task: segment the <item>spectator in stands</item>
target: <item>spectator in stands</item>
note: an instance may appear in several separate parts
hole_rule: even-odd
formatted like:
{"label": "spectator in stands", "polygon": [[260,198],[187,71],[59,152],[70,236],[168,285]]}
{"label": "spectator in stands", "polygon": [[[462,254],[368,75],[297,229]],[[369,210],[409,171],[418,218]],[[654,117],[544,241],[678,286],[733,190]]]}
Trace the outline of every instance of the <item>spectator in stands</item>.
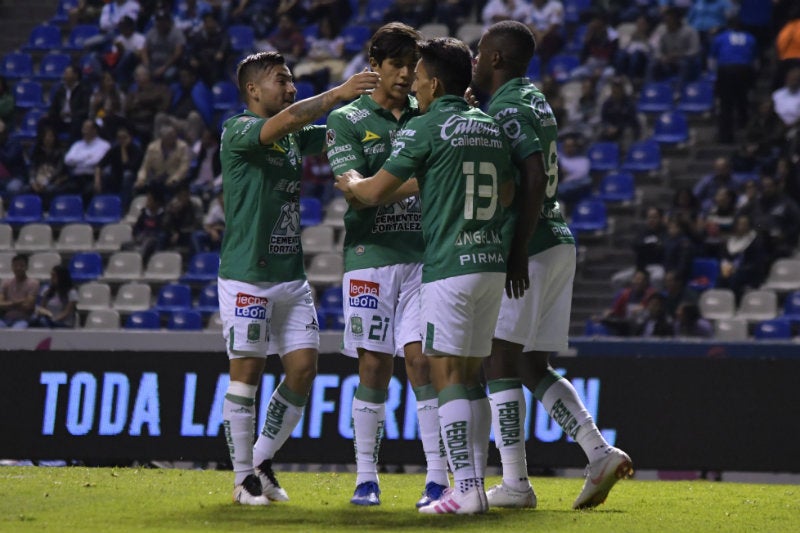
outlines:
{"label": "spectator in stands", "polygon": [[40,282],[27,276],[28,259],[26,255],[18,254],[13,257],[11,264],[14,277],[3,281],[0,285],[0,328],[7,328],[22,329],[28,327],[28,322],[34,310]]}
{"label": "spectator in stands", "polygon": [[165,241],[164,221],[165,213],[161,188],[157,186],[151,186],[145,191],[146,201],[132,229],[132,241],[125,243],[120,247],[124,250],[138,251],[142,256],[143,262],[146,263],[154,252],[162,249]]}
{"label": "spectator in stands", "polygon": [[720,187],[716,192],[712,204],[701,213],[702,228],[704,233],[704,255],[711,256],[718,256],[728,237],[732,232],[737,211],[737,194],[733,188],[727,187]]}
{"label": "spectator in stands", "polygon": [[743,150],[745,157],[755,158],[762,164],[775,156],[775,152],[784,144],[786,127],[782,120],[775,112],[772,98],[766,98],[759,103],[756,108],[757,112],[751,115],[745,133],[745,145]]}
{"label": "spectator in stands", "polygon": [[170,125],[165,125],[160,129],[158,138],[151,142],[148,146],[134,186],[134,191],[141,191],[147,187],[158,186],[170,191],[175,191],[180,184],[187,180],[191,159],[190,149],[186,142],[179,138],[176,129]]}
{"label": "spectator in stands", "polygon": [[754,179],[750,179],[745,182],[739,195],[738,196],[736,207],[737,207],[737,212],[749,212],[754,209],[760,195],[759,180]]}
{"label": "spectator in stands", "polygon": [[637,270],[632,277],[629,287],[621,290],[616,296],[610,309],[606,310],[600,318],[595,320],[603,323],[613,335],[627,335],[632,332],[633,320],[644,311],[647,301],[656,291],[650,284],[650,276],[647,270]]}
{"label": "spectator in stands", "polygon": [[668,214],[668,218],[682,221],[693,226],[700,212],[700,206],[698,201],[690,187],[683,186],[678,188],[674,193],[672,201]]}
{"label": "spectator in stands", "polygon": [[[434,2],[435,8],[435,19],[439,22],[447,25],[449,34],[453,36],[457,34],[459,28],[465,23],[472,22],[471,17],[473,6],[473,0],[438,0]],[[474,50],[477,46],[477,41],[465,43]]]}
{"label": "spectator in stands", "polygon": [[635,254],[635,265],[638,270],[646,269],[649,265],[663,265],[664,257],[664,241],[667,235],[663,212],[659,207],[652,206],[647,209],[645,220],[645,226],[639,234],[635,238],[632,246]]}
{"label": "spectator in stands", "polygon": [[735,188],[735,185],[731,168],[730,161],[724,157],[718,157],[714,163],[714,171],[700,179],[693,189],[693,194],[700,204],[701,208],[706,210],[710,209],[712,203],[718,189],[725,187],[730,188]]}
{"label": "spectator in stands", "polygon": [[329,82],[341,79],[346,63],[344,59],[344,38],[340,35],[338,24],[327,17],[320,20],[319,25],[319,35],[308,39],[309,46],[306,55],[296,66],[293,72],[295,77],[299,79],[308,78],[314,84],[317,91],[322,91],[328,86]]}
{"label": "spectator in stands", "polygon": [[646,76],[648,62],[653,53],[653,48],[650,42],[650,25],[646,16],[639,16],[635,23],[635,29],[632,34],[624,39],[620,38],[619,46],[614,58],[613,63],[617,74],[627,76],[638,86]]}
{"label": "spectator in stands", "polygon": [[534,35],[536,43],[536,50],[543,63],[547,64],[549,60],[563,49],[565,42],[562,32],[564,24],[564,8],[561,0],[533,0],[528,12],[528,18],[524,21],[530,28]]}
{"label": "spectator in stands", "polygon": [[10,127],[14,123],[15,105],[15,101],[14,92],[5,77],[0,76],[0,120]]}
{"label": "spectator in stands", "polygon": [[[715,36],[710,46],[709,58],[716,67],[717,74],[715,92],[719,98],[718,127],[718,142],[729,144],[734,143],[734,132],[738,129],[742,129],[748,122],[749,100],[748,96],[756,75],[756,42],[753,36],[740,30],[738,20],[734,18],[729,24],[727,29]],[[718,4],[724,0],[717,0]]]}
{"label": "spectator in stands", "polygon": [[212,6],[207,2],[203,0],[186,0],[178,5],[180,6],[174,19],[175,26],[189,39],[196,33],[202,30],[204,25],[204,16],[208,13],[212,13]]}
{"label": "spectator in stands", "polygon": [[65,153],[57,138],[55,130],[50,126],[45,125],[39,129],[30,159],[29,186],[32,192],[39,195],[42,200],[43,209],[49,209],[50,200],[56,195],[67,192],[68,178],[64,162]]}
{"label": "spectator in stands", "polygon": [[125,94],[118,86],[111,72],[105,71],[102,76],[99,84],[90,98],[89,113],[89,118],[98,125],[100,136],[107,140],[112,139],[116,136],[116,130],[125,122]]}
{"label": "spectator in stands", "polygon": [[302,58],[305,52],[306,42],[302,32],[293,18],[289,14],[284,14],[280,16],[276,30],[266,38],[265,46],[260,47],[265,51],[277,51],[283,55],[289,65],[293,65]]}
{"label": "spectator in stands", "polygon": [[614,73],[611,64],[616,54],[618,46],[618,35],[615,29],[608,24],[608,14],[604,10],[596,9],[586,27],[580,55],[581,65],[573,72],[573,76],[582,77],[590,77],[596,79],[608,77]]}
{"label": "spectator in stands", "polygon": [[189,256],[193,249],[192,240],[193,235],[200,227],[201,220],[197,219],[194,206],[191,199],[188,183],[183,182],[177,186],[173,197],[166,206],[163,227],[165,234],[164,246],[171,250],[180,252],[185,258]]}
{"label": "spectator in stands", "polygon": [[77,312],[78,292],[74,286],[69,269],[63,265],[57,265],[52,268],[50,275],[50,283],[42,288],[39,298],[32,317],[29,322],[29,327],[54,328],[75,328],[77,323]]}
{"label": "spectator in stands", "polygon": [[171,85],[172,100],[167,113],[157,113],[154,122],[154,131],[160,131],[162,125],[172,125],[181,137],[190,145],[199,140],[205,128],[213,123],[213,107],[211,90],[205,83],[199,80],[195,71],[191,67],[185,66],[180,68],[178,76],[178,82]]}
{"label": "spectator in stands", "polygon": [[527,21],[530,17],[530,3],[523,0],[488,0],[481,12],[481,20],[484,25],[484,31],[494,23],[506,20]]}
{"label": "spectator in stands", "polygon": [[683,302],[678,307],[675,314],[674,327],[674,337],[681,337],[709,338],[713,337],[714,333],[713,325],[706,319],[702,318],[697,303],[687,302]]}
{"label": "spectator in stands", "polygon": [[127,127],[123,126],[116,131],[116,141],[104,156],[95,168],[94,185],[94,194],[106,193],[119,194],[123,211],[128,209],[131,199],[133,185],[142,162],[143,154],[141,147],[134,141]]}
{"label": "spectator in stands", "polygon": [[171,92],[167,85],[153,80],[147,67],[143,65],[139,65],[134,72],[136,84],[129,91],[126,98],[126,115],[135,136],[139,138],[143,144],[148,143],[152,136],[152,129],[155,117],[158,112],[167,112],[171,101]]}
{"label": "spectator in stands", "polygon": [[301,182],[301,195],[305,196],[318,198],[324,206],[329,202],[334,193],[333,182],[334,184],[334,177],[327,156],[323,154],[312,154],[303,158],[303,178]]}
{"label": "spectator in stands", "polygon": [[692,237],[692,228],[689,222],[677,216],[673,216],[668,219],[666,228],[667,232],[663,242],[663,265],[666,279],[666,272],[673,272],[676,277],[684,280],[688,279],[691,273],[691,267],[693,258],[695,254],[696,245]]}
{"label": "spectator in stands", "polygon": [[592,189],[592,180],[590,176],[590,160],[581,150],[575,135],[565,136],[558,154],[558,168],[560,173],[559,184],[559,199],[565,203],[573,203],[586,196]]}
{"label": "spectator in stands", "polygon": [[761,0],[739,0],[739,7],[738,18],[742,26],[743,31],[749,33],[755,37],[757,45],[757,52],[759,59],[763,54],[765,48],[769,46],[772,35],[771,27],[773,23],[773,2],[764,2]]}
{"label": "spectator in stands", "polygon": [[26,178],[28,171],[23,148],[20,142],[15,138],[10,135],[10,127],[0,120],[0,196],[11,196],[20,192],[25,188]]}
{"label": "spectator in stands", "polygon": [[664,13],[664,19],[666,30],[660,37],[654,50],[654,56],[649,64],[647,77],[648,81],[659,81],[672,76],[678,76],[680,87],[693,80],[699,75],[701,63],[700,56],[701,49],[699,35],[695,29],[684,24],[679,12],[672,7]]}
{"label": "spectator in stands", "polygon": [[580,82],[580,94],[569,116],[570,119],[569,124],[561,129],[562,134],[572,134],[580,137],[585,140],[592,140],[596,137],[595,132],[600,125],[600,106],[598,100],[597,82],[595,78],[586,76]]}
{"label": "spectator in stands", "polygon": [[69,177],[68,190],[83,196],[84,204],[87,205],[93,193],[95,169],[110,148],[110,144],[99,136],[96,124],[90,118],[83,121],[82,132],[82,138],[71,145],[64,157],[64,161]]}
{"label": "spectator in stands", "polygon": [[162,80],[169,83],[176,77],[178,64],[183,56],[186,40],[182,31],[174,26],[172,15],[166,10],[161,9],[155,13],[155,24],[147,33],[145,37],[145,46],[143,50],[142,62],[149,70],[154,80]]}
{"label": "spectator in stands", "polygon": [[[349,0],[311,0],[305,3],[308,20],[319,24],[325,18],[340,21],[343,23],[348,20],[352,14],[352,8]],[[433,13],[432,2],[429,0],[395,0],[394,4],[398,6],[406,4],[400,12],[406,12],[409,6],[414,14],[419,14],[419,26],[432,20]],[[390,5],[390,12],[392,8]]]}
{"label": "spectator in stands", "polygon": [[68,12],[69,20],[71,26],[78,24],[93,24],[97,23],[98,19],[105,4],[105,0],[78,0],[77,5]]}
{"label": "spectator in stands", "polygon": [[[794,67],[789,70],[786,75],[786,82],[784,86],[772,93],[772,99],[776,113],[782,120],[786,128],[793,128],[800,123],[800,67]],[[800,34],[797,38],[800,39]]]}
{"label": "spectator in stands", "polygon": [[208,210],[203,219],[203,224],[202,229],[198,230],[193,233],[192,240],[193,249],[194,253],[213,251],[218,251],[220,250],[225,227],[224,201],[221,187],[218,187],[216,197],[210,202]]}
{"label": "spectator in stands", "polygon": [[633,140],[639,140],[641,133],[641,128],[634,99],[626,93],[624,81],[620,78],[614,78],[610,84],[610,93],[607,99],[602,103],[600,118],[600,140],[620,142],[625,138],[626,133],[630,132]]}
{"label": "spectator in stands", "polygon": [[800,207],[789,195],[785,193],[783,185],[772,176],[764,175],[761,179],[761,193],[748,209],[742,211],[750,216],[753,227],[761,231],[767,238],[767,244],[772,259],[794,255],[800,233]]}
{"label": "spectator in stands", "polygon": [[276,7],[279,1],[275,0],[240,0],[236,6],[231,10],[228,25],[233,24],[239,24],[248,25],[253,28],[255,37],[262,38],[266,36],[275,25]]}
{"label": "spectator in stands", "polygon": [[305,20],[308,15],[304,2],[300,0],[279,0],[276,15],[279,17],[285,14],[290,16],[295,21]]}
{"label": "spectator in stands", "polygon": [[133,21],[138,18],[140,7],[139,2],[135,0],[109,0],[102,9],[99,20],[99,26],[101,31],[109,35],[109,42],[117,31],[120,23],[124,17],[130,17]]}
{"label": "spectator in stands", "polygon": [[667,316],[674,320],[676,319],[678,310],[681,304],[686,303],[697,303],[699,298],[697,292],[687,286],[684,278],[676,271],[667,271],[664,275],[663,285],[664,305]]}
{"label": "spectator in stands", "polygon": [[62,75],[62,82],[53,94],[48,114],[48,119],[55,128],[58,134],[67,136],[71,142],[80,138],[83,121],[88,117],[91,92],[91,87],[81,80],[82,73],[76,66],[68,65]]}
{"label": "spectator in stands", "polygon": [[777,37],[775,45],[778,58],[778,63],[775,70],[775,76],[773,82],[773,88],[776,89],[782,86],[786,81],[786,74],[792,69],[800,66],[800,5],[794,4],[789,9],[789,20],[781,29]]}
{"label": "spectator in stands", "polygon": [[769,256],[763,239],[757,231],[752,227],[750,217],[745,214],[739,214],[735,219],[733,233],[728,237],[722,251],[721,258],[720,276],[717,281],[717,287],[730,288],[734,293],[738,302],[746,289],[756,289],[763,283],[769,268]]}
{"label": "spectator in stands", "polygon": [[145,36],[136,30],[135,19],[131,17],[123,17],[118,26],[119,31],[118,35],[114,38],[112,51],[113,65],[109,65],[115,78],[122,86],[127,87],[133,80],[133,73],[135,68],[141,63],[145,44]]}
{"label": "spectator in stands", "polygon": [[672,320],[667,314],[665,304],[666,297],[662,293],[656,292],[648,297],[645,304],[644,311],[639,313],[634,317],[632,327],[634,336],[638,336],[647,338],[652,337],[671,337],[674,332],[674,326]]}
{"label": "spectator in stands", "polygon": [[221,181],[221,170],[219,136],[209,128],[206,128],[200,138],[191,147],[193,159],[189,176],[191,193],[200,197],[205,202],[209,201],[218,181]]}
{"label": "spectator in stands", "polygon": [[728,19],[732,17],[736,14],[736,7],[728,0],[693,0],[686,17],[688,25],[697,30],[699,36],[704,49],[708,49],[714,36],[720,32],[725,26]]}
{"label": "spectator in stands", "polygon": [[201,30],[190,37],[188,54],[189,58],[189,65],[195,70],[202,81],[209,87],[223,78],[226,66],[231,54],[231,42],[227,33],[222,29],[215,13],[210,12],[203,15],[203,25]]}

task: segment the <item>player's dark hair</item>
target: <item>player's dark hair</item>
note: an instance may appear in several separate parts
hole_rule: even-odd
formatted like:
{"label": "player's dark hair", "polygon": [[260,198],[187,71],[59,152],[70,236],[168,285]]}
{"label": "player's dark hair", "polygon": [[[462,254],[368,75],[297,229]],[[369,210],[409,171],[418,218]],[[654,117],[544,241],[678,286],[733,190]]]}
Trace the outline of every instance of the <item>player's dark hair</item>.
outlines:
{"label": "player's dark hair", "polygon": [[458,39],[447,37],[445,38],[437,38],[420,42],[419,46],[421,58],[430,77],[437,77],[443,85],[446,94],[462,96],[471,82],[472,74],[472,53],[467,45]]}
{"label": "player's dark hair", "polygon": [[272,68],[277,65],[286,65],[285,58],[278,52],[271,51],[269,52],[261,52],[254,54],[248,55],[239,62],[236,74],[239,91],[242,99],[246,101],[247,96],[246,91],[246,84],[254,80],[257,75],[264,71]]}
{"label": "player's dark hair", "polygon": [[380,27],[374,34],[371,39],[369,49],[369,57],[373,59],[380,65],[388,58],[404,58],[412,54],[416,62],[418,55],[417,42],[422,39],[421,34],[413,28],[403,23],[397,22],[391,22]]}
{"label": "player's dark hair", "polygon": [[535,52],[536,46],[535,39],[529,27],[519,21],[508,20],[496,23],[489,27],[485,38],[490,40],[495,50],[501,51],[503,59],[508,65],[508,71],[516,76],[523,76],[527,70],[529,64]]}

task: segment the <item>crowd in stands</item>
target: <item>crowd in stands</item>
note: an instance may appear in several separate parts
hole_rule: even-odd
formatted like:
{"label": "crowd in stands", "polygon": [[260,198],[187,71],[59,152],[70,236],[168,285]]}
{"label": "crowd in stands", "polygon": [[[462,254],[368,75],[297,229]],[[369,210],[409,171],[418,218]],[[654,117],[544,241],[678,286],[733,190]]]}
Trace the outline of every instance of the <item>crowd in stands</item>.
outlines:
{"label": "crowd in stands", "polygon": [[[95,28],[79,47],[62,50],[71,58],[58,79],[20,76],[0,65],[0,194],[7,206],[17,194],[39,195],[45,214],[56,196],[77,193],[87,206],[96,195],[118,195],[123,214],[140,198],[146,197],[124,249],[140,251],[144,261],[160,250],[178,250],[185,256],[218,250],[224,229],[218,140],[222,121],[242,109],[233,86],[236,61],[252,51],[277,50],[287,58],[298,86],[298,99],[317,93],[366,66],[366,38],[385,21],[398,20],[423,30],[437,24],[476,47],[481,28],[503,19],[523,20],[535,32],[538,53],[528,70],[552,106],[559,123],[560,190],[564,209],[575,214],[581,202],[594,196],[607,172],[632,172],[639,180],[640,168],[625,165],[640,142],[650,140],[662,120],[677,120],[685,113],[716,126],[714,141],[729,148],[729,155],[716,160],[712,174],[676,191],[672,205],[646,205],[646,226],[634,241],[636,263],[614,280],[627,285],[601,320],[619,334],[706,336],[711,330],[698,311],[700,291],[693,259],[715,258],[720,266],[710,286],[732,289],[737,298],[764,283],[775,260],[796,255],[800,222],[800,6],[790,0],[600,0],[257,0],[78,0],[57,22],[65,37],[86,24]],[[324,156],[306,158],[302,196],[316,198],[326,207],[335,195],[330,169]],[[40,82],[46,95],[37,106],[20,107],[15,88],[28,79]],[[72,291],[60,270],[46,299],[68,301]],[[590,150],[600,143],[613,148],[611,165],[602,167]],[[643,104],[644,96],[666,90],[665,100],[651,109]],[[689,96],[709,94],[712,100],[692,109]],[[757,80],[770,79],[770,94],[759,93]],[[29,119],[37,118],[33,132],[24,130]]]}

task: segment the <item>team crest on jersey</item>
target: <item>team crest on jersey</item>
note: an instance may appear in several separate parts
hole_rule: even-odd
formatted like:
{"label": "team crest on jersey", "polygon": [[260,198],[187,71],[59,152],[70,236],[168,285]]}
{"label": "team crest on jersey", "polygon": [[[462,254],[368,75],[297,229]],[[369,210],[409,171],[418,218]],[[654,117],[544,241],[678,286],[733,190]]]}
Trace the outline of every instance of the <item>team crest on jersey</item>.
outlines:
{"label": "team crest on jersey", "polygon": [[350,318],[350,324],[351,332],[354,336],[358,337],[363,335],[363,325],[362,318],[357,315],[352,315]]}
{"label": "team crest on jersey", "polygon": [[374,140],[380,140],[381,138],[380,136],[368,130],[366,130],[364,138],[361,141],[362,143]]}
{"label": "team crest on jersey", "polygon": [[365,247],[362,245],[358,245],[355,249],[354,253],[356,254],[354,255],[360,256],[364,254],[365,252]]}
{"label": "team crest on jersey", "polygon": [[300,252],[300,215],[297,202],[291,201],[283,204],[280,214],[270,236],[269,245],[269,254],[296,254]]}
{"label": "team crest on jersey", "polygon": [[351,279],[349,286],[349,302],[351,307],[355,307],[371,309],[377,309],[378,305],[378,299],[380,288],[379,283],[363,280],[357,280]]}
{"label": "team crest on jersey", "polygon": [[329,128],[326,132],[326,142],[327,146],[331,146],[335,144],[336,140],[336,134],[335,130]]}

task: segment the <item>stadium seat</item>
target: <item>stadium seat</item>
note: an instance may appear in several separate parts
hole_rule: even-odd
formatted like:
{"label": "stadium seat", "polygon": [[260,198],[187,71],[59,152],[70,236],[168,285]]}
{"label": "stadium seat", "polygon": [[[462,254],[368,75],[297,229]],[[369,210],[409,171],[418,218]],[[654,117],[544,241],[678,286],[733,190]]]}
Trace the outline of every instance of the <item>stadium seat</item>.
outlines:
{"label": "stadium seat", "polygon": [[[12,251],[0,251],[0,279],[9,279],[14,277],[12,267],[12,259],[16,254]],[[30,275],[30,264],[29,266],[28,275],[34,277]]]}
{"label": "stadium seat", "polygon": [[449,29],[446,24],[430,22],[421,25],[418,30],[424,39],[430,39],[442,37],[449,37]]}
{"label": "stadium seat", "polygon": [[325,289],[322,293],[319,299],[319,307],[325,311],[335,311],[343,309],[343,290],[341,286],[335,286]]}
{"label": "stadium seat", "polygon": [[13,249],[13,230],[11,226],[7,224],[3,223],[0,226],[0,251],[8,251]]}
{"label": "stadium seat", "polygon": [[717,258],[704,257],[693,259],[688,284],[689,288],[698,291],[702,291],[714,287],[720,272],[720,262]]}
{"label": "stadium seat", "polygon": [[620,152],[619,144],[615,142],[602,141],[593,143],[587,148],[587,156],[590,161],[590,171],[610,171],[617,170],[619,166]]}
{"label": "stadium seat", "polygon": [[689,141],[690,136],[688,123],[684,114],[678,111],[668,111],[660,114],[654,124],[654,131],[651,138],[659,143],[670,144],[685,143]]}
{"label": "stadium seat", "polygon": [[714,338],[718,340],[727,341],[744,341],[748,339],[748,325],[746,320],[735,318],[722,318],[724,319],[719,319],[714,322]]}
{"label": "stadium seat", "polygon": [[82,222],[84,217],[84,209],[82,197],[76,194],[65,194],[53,197],[50,204],[47,218],[47,222],[51,224],[62,224]]}
{"label": "stadium seat", "polygon": [[574,208],[571,221],[568,225],[571,229],[580,233],[589,232],[600,232],[605,231],[608,227],[608,220],[605,206],[602,201],[595,199],[587,199],[578,203]]}
{"label": "stadium seat", "polygon": [[378,26],[382,24],[385,15],[388,10],[393,4],[393,0],[367,0],[367,2],[362,17],[360,17],[354,22],[371,26]]}
{"label": "stadium seat", "polygon": [[151,289],[150,285],[144,283],[130,282],[121,285],[118,289],[112,305],[112,308],[120,312],[127,313],[150,309],[151,305]]}
{"label": "stadium seat", "polygon": [[50,22],[57,24],[66,24],[69,20],[69,12],[79,6],[80,0],[59,0],[56,11],[56,15],[52,18]]}
{"label": "stadium seat", "polygon": [[330,226],[319,225],[308,227],[303,229],[301,235],[301,240],[303,252],[310,255],[318,253],[327,253],[334,252],[334,228]]}
{"label": "stadium seat", "polygon": [[35,194],[21,194],[13,197],[7,211],[4,222],[13,225],[20,225],[42,221],[43,218],[41,198]]}
{"label": "stadium seat", "polygon": [[14,89],[15,101],[15,105],[19,108],[25,109],[34,108],[42,108],[44,104],[42,85],[37,81],[22,80],[17,83]]}
{"label": "stadium seat", "polygon": [[344,40],[344,50],[345,54],[350,56],[362,53],[365,44],[371,35],[372,31],[368,26],[356,25],[351,25],[346,27],[341,31],[340,35]]}
{"label": "stadium seat", "polygon": [[189,283],[194,282],[208,282],[216,280],[218,274],[220,257],[218,252],[201,252],[196,254],[190,259],[186,274],[181,277],[180,281]]}
{"label": "stadium seat", "polygon": [[24,140],[33,140],[37,137],[38,126],[41,120],[45,117],[46,113],[43,109],[31,108],[24,114],[22,122],[12,134],[13,137]]}
{"label": "stadium seat", "polygon": [[591,319],[587,319],[584,330],[584,336],[609,336],[610,333],[605,325],[600,322],[595,321]]}
{"label": "stadium seat", "polygon": [[193,308],[197,311],[204,314],[210,314],[219,310],[218,291],[217,283],[213,282],[201,288],[199,295],[197,305]]}
{"label": "stadium seat", "polygon": [[44,23],[36,26],[30,31],[28,42],[23,48],[24,51],[46,51],[57,50],[61,48],[61,29],[57,26]]}
{"label": "stadium seat", "polygon": [[29,262],[27,274],[30,278],[41,280],[50,280],[51,272],[53,267],[62,263],[62,258],[60,254],[56,252],[45,251],[47,252],[35,252],[29,256]]}
{"label": "stadium seat", "polygon": [[80,283],[95,280],[103,275],[103,266],[101,256],[95,252],[83,252],[73,255],[69,263],[69,270],[74,282]]}
{"label": "stadium seat", "polygon": [[230,39],[231,49],[236,52],[242,54],[247,54],[253,51],[255,38],[253,28],[248,25],[230,25],[228,28],[228,34]]}
{"label": "stadium seat", "polygon": [[[482,36],[483,32],[483,25],[476,22],[464,22],[456,29],[456,37],[460,40],[471,46],[473,44],[478,42]],[[532,79],[538,79],[537,77]]]}
{"label": "stadium seat", "polygon": [[142,255],[137,251],[117,251],[110,256],[102,280],[112,282],[125,282],[139,280],[142,274]]}
{"label": "stadium seat", "polygon": [[114,194],[96,194],[90,201],[85,214],[84,218],[86,222],[95,225],[101,225],[114,223],[118,223],[122,219],[121,204],[121,200],[119,196]]}
{"label": "stadium seat", "polygon": [[40,61],[36,75],[37,80],[50,81],[61,79],[64,69],[71,64],[71,57],[67,54],[56,52],[47,53]]}
{"label": "stadium seat", "polygon": [[632,202],[636,200],[636,189],[633,175],[628,172],[618,172],[612,171],[605,175],[601,180],[598,186],[597,198],[604,202],[612,202],[616,203],[623,202]]}
{"label": "stadium seat", "polygon": [[192,303],[191,289],[188,285],[177,283],[172,283],[162,286],[159,292],[155,306],[153,306],[153,310],[164,313],[180,310],[184,310],[191,309]]}
{"label": "stadium seat", "polygon": [[564,0],[563,4],[564,10],[564,21],[570,24],[575,24],[579,22],[583,13],[590,9],[591,5],[591,0]]}
{"label": "stadium seat", "polygon": [[96,330],[115,330],[120,328],[120,317],[118,311],[111,309],[94,309],[89,311],[83,327],[85,329]]}
{"label": "stadium seat", "polygon": [[328,203],[325,207],[325,212],[322,224],[327,226],[331,226],[335,228],[344,228],[344,215],[348,209],[348,205],[346,201],[343,197],[335,197],[328,202]]}
{"label": "stadium seat", "polygon": [[240,98],[238,89],[231,81],[219,81],[214,84],[212,88],[213,104],[213,108],[218,111],[228,110],[236,107],[240,105]]}
{"label": "stadium seat", "polygon": [[295,97],[296,101],[302,100],[314,96],[315,92],[314,86],[311,82],[305,81],[295,81],[294,84],[297,92]]}
{"label": "stadium seat", "polygon": [[345,319],[343,309],[329,309],[331,310],[318,309],[317,315],[319,324],[320,330],[337,331],[342,331],[345,326]]}
{"label": "stadium seat", "polygon": [[340,283],[343,275],[343,259],[341,254],[337,253],[327,253],[323,254],[318,254],[312,257],[307,272],[307,278],[312,285],[331,285]]}
{"label": "stadium seat", "polygon": [[777,295],[774,291],[768,290],[755,290],[745,293],[742,297],[735,317],[754,322],[770,320],[776,318],[778,314],[778,308]]}
{"label": "stadium seat", "polygon": [[15,251],[24,252],[47,251],[53,247],[53,233],[50,225],[41,223],[31,223],[22,226],[16,239],[15,244]]}
{"label": "stadium seat", "polygon": [[80,51],[84,49],[84,44],[87,39],[94,37],[100,34],[100,30],[98,26],[94,24],[80,24],[73,27],[69,34],[67,41],[64,47],[65,50]]}
{"label": "stadium seat", "polygon": [[706,81],[697,81],[686,84],[682,90],[676,108],[684,113],[695,114],[711,112],[714,108],[714,88],[713,83]]}
{"label": "stadium seat", "polygon": [[716,320],[733,318],[736,310],[735,296],[732,290],[724,288],[718,289],[709,289],[705,291],[700,295],[698,305],[702,317],[709,320]]}
{"label": "stadium seat", "polygon": [[787,340],[792,337],[791,324],[788,320],[781,318],[772,319],[764,321],[757,324],[754,331],[754,337],[759,340],[763,340],[767,339],[772,340]]}
{"label": "stadium seat", "polygon": [[644,113],[661,113],[673,109],[673,92],[672,87],[667,83],[659,82],[645,84],[641,89],[637,103],[637,111]]}
{"label": "stadium seat", "polygon": [[160,329],[160,319],[157,312],[149,310],[142,311],[135,311],[128,316],[125,323],[125,329],[139,329],[156,330]]}
{"label": "stadium seat", "polygon": [[75,252],[88,251],[94,249],[94,234],[93,229],[89,224],[83,223],[72,223],[64,226],[59,232],[58,240],[55,245],[55,249],[60,252],[71,253]]}
{"label": "stadium seat", "polygon": [[101,227],[99,233],[95,246],[98,251],[103,252],[112,252],[119,251],[123,243],[128,242],[132,240],[132,225],[125,223],[115,223],[111,224],[106,224]]}
{"label": "stadium seat", "polygon": [[220,332],[222,330],[223,324],[222,320],[220,316],[219,312],[214,312],[209,318],[205,330],[210,331]]}
{"label": "stadium seat", "polygon": [[0,66],[0,75],[9,79],[14,79],[29,78],[33,76],[33,61],[30,53],[18,52],[10,52],[5,55]]}
{"label": "stadium seat", "polygon": [[800,259],[794,258],[780,258],[775,261],[770,268],[769,273],[765,282],[761,288],[774,290],[779,292],[794,291],[800,290]]}
{"label": "stadium seat", "polygon": [[794,322],[800,322],[800,291],[794,291],[787,295],[784,304],[784,312],[783,317]]}
{"label": "stadium seat", "polygon": [[572,72],[580,65],[580,61],[577,56],[564,54],[557,54],[551,58],[548,64],[548,73],[559,83],[565,83],[571,79]]}
{"label": "stadium seat", "polygon": [[169,315],[167,326],[167,330],[192,331],[198,331],[203,329],[203,323],[202,318],[199,312],[194,310],[189,309],[187,310],[182,310],[172,311]]}
{"label": "stadium seat", "polygon": [[154,253],[148,261],[142,278],[147,281],[176,281],[180,278],[182,271],[182,258],[180,253],[172,251],[160,251]]}
{"label": "stadium seat", "polygon": [[651,139],[632,143],[629,148],[622,166],[622,170],[634,172],[647,172],[660,170],[661,166],[661,151],[657,142]]}
{"label": "stadium seat", "polygon": [[541,60],[538,55],[531,58],[526,71],[526,76],[531,80],[541,80]]}
{"label": "stadium seat", "polygon": [[312,197],[300,197],[300,224],[303,228],[316,225],[322,223],[322,206],[319,199]]}
{"label": "stadium seat", "polygon": [[111,288],[107,283],[90,282],[81,285],[78,289],[78,296],[77,309],[80,311],[88,311],[98,309],[110,309],[111,305]]}
{"label": "stadium seat", "polygon": [[563,50],[565,53],[579,55],[581,54],[584,44],[584,40],[588,26],[587,24],[582,24],[575,27],[568,38],[564,49]]}

